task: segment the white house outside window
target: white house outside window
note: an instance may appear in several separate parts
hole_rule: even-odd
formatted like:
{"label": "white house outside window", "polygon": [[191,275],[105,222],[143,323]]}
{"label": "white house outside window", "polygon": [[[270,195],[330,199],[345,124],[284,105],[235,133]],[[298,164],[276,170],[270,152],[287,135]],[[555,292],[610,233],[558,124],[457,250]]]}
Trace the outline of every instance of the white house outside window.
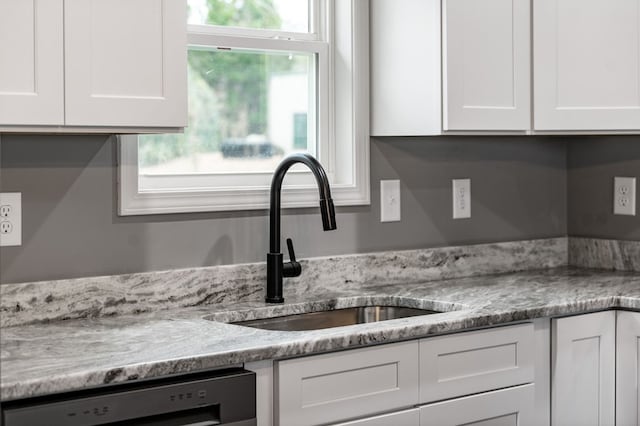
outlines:
{"label": "white house outside window", "polygon": [[[271,174],[283,157],[292,152],[309,152],[320,160],[330,177],[336,205],[369,204],[368,133],[368,1],[361,0],[189,0],[188,50],[189,124],[184,134],[122,136],[120,147],[120,213],[124,215],[160,213],[257,209],[267,207]],[[284,207],[317,206],[317,192],[309,171],[300,167],[285,180]]]}

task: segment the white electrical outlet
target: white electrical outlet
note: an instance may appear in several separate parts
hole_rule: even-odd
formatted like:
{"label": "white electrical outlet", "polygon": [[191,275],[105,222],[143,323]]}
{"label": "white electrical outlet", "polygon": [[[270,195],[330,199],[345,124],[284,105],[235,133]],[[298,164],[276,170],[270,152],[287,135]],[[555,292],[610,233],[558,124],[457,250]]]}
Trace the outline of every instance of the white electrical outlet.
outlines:
{"label": "white electrical outlet", "polygon": [[0,193],[0,246],[20,246],[22,243],[22,232],[21,193]]}
{"label": "white electrical outlet", "polygon": [[380,180],[381,204],[381,222],[393,222],[401,220],[401,211],[400,188],[400,180]]}
{"label": "white electrical outlet", "polygon": [[627,215],[636,216],[636,178],[632,177],[615,177],[614,182],[614,214],[619,215]]}
{"label": "white electrical outlet", "polygon": [[453,192],[452,191],[453,199],[453,219],[462,219],[471,217],[471,179],[454,179],[452,184]]}

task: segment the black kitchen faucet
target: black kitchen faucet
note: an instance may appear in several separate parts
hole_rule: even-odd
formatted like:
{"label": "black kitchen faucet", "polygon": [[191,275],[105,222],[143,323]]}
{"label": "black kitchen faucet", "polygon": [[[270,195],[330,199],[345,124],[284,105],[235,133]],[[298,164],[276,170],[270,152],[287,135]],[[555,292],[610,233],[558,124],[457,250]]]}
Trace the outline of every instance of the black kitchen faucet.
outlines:
{"label": "black kitchen faucet", "polygon": [[272,179],[270,195],[270,247],[267,256],[267,291],[265,300],[269,303],[283,303],[283,277],[295,277],[300,275],[302,271],[301,266],[296,260],[292,239],[287,239],[290,262],[283,263],[283,255],[280,251],[281,189],[284,176],[291,166],[297,163],[305,164],[311,170],[315,177],[318,186],[320,199],[320,209],[324,231],[335,230],[336,226],[334,205],[331,196],[328,178],[321,164],[312,156],[308,154],[292,154],[283,159],[275,171]]}

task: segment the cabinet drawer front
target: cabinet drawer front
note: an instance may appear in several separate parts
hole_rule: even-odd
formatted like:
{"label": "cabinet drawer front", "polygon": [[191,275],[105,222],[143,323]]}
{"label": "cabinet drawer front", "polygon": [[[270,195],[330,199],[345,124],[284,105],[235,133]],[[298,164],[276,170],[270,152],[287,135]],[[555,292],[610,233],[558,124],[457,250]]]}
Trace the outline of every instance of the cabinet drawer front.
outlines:
{"label": "cabinet drawer front", "polygon": [[418,426],[420,418],[420,409],[416,408],[414,409],[371,417],[352,421],[344,423],[335,424],[332,426],[391,426],[389,425],[398,426]]}
{"label": "cabinet drawer front", "polygon": [[308,357],[277,362],[275,375],[277,382],[276,418],[281,426],[292,425],[298,426],[333,422],[414,405],[418,402],[418,381],[416,372],[418,368],[418,342],[408,342],[397,344]]}
{"label": "cabinet drawer front", "polygon": [[534,343],[533,324],[527,324],[458,334],[454,335],[423,339],[420,343],[420,403],[445,399],[510,386],[533,382],[534,376],[534,360],[533,353]]}
{"label": "cabinet drawer front", "polygon": [[420,413],[420,426],[455,426],[460,425],[471,426],[533,426],[534,404],[534,384],[525,385],[437,403],[422,407]]}

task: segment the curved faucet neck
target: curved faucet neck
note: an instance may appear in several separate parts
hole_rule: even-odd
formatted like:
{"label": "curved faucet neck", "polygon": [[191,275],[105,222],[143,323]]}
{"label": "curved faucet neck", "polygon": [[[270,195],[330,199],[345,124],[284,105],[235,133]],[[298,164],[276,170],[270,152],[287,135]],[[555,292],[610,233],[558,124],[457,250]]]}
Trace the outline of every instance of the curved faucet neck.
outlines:
{"label": "curved faucet neck", "polygon": [[280,253],[280,233],[281,211],[281,194],[282,184],[285,176],[290,167],[297,163],[305,164],[311,171],[314,175],[318,186],[324,228],[327,230],[335,229],[335,219],[333,211],[333,206],[328,178],[320,163],[312,155],[299,153],[290,155],[283,159],[275,171],[272,179],[270,195],[270,253]]}

